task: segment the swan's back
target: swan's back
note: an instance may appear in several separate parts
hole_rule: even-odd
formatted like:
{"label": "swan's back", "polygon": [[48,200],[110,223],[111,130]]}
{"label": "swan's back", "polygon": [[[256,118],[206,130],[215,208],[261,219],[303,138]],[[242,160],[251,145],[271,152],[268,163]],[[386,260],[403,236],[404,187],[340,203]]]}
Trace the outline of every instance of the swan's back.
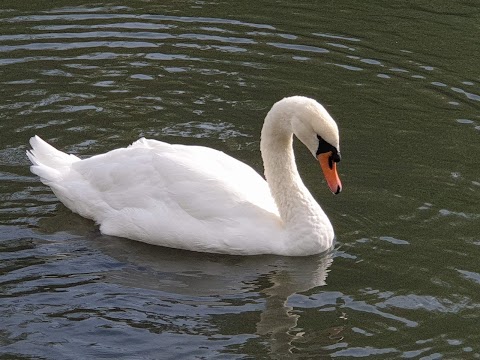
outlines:
{"label": "swan's back", "polygon": [[32,171],[40,176],[45,184],[49,185],[61,201],[71,210],[100,224],[100,230],[106,234],[124,237],[154,244],[200,251],[238,253],[264,253],[272,250],[263,248],[261,238],[275,236],[276,231],[280,233],[282,224],[267,184],[253,169],[241,162],[219,151],[204,147],[196,146],[173,145],[153,140],[140,139],[127,148],[118,149],[83,160],[60,152],[38,138],[32,138],[32,150],[29,155],[33,164]]}

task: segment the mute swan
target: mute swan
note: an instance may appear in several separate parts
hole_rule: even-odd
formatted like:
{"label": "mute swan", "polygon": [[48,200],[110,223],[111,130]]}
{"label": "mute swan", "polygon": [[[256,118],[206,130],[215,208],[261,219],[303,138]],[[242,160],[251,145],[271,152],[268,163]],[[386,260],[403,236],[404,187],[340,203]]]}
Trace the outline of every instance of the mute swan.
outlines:
{"label": "mute swan", "polygon": [[337,195],[341,190],[341,183],[336,170],[336,162],[340,161],[338,127],[324,107],[314,100],[300,95],[283,99],[274,104],[265,119],[261,134],[260,148],[264,164],[266,181],[249,166],[219,151],[207,147],[176,145],[142,138],[126,148],[121,148],[85,159],[63,153],[36,136],[30,139],[32,150],[26,152],[32,164],[31,171],[40,177],[42,182],[50,187],[61,202],[71,210],[98,223],[102,233],[131,239],[156,245],[196,251],[242,255],[273,254],[291,256],[304,256],[324,252],[332,247],[334,236],[333,228],[328,218],[303,183],[297,171],[292,146],[292,134],[296,135],[319,161],[330,190]]}

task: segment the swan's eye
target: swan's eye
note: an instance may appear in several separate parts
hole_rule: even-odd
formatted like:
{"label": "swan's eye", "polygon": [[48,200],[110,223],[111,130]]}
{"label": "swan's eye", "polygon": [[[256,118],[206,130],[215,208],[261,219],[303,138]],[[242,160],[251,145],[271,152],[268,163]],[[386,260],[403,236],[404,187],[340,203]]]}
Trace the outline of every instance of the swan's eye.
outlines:
{"label": "swan's eye", "polygon": [[340,160],[340,154],[336,148],[332,145],[325,141],[321,136],[317,135],[317,136],[319,143],[317,150],[316,155],[322,154],[323,153],[332,152],[332,157],[333,157],[332,161],[337,162],[341,161]]}
{"label": "swan's eye", "polygon": [[330,153],[330,155],[328,158],[328,164],[330,169],[333,169],[333,164],[338,162],[341,160],[341,156],[337,149],[333,146],[327,142],[321,137],[318,134],[317,137],[319,141],[319,145],[316,153],[317,157],[320,154],[326,153]]}

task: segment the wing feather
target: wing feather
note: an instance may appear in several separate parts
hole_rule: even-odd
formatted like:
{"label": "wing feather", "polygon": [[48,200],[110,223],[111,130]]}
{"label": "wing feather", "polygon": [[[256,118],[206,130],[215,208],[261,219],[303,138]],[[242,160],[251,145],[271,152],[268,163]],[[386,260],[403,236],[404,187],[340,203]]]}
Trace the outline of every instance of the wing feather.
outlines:
{"label": "wing feather", "polygon": [[[95,156],[72,164],[72,172],[70,177],[77,188],[75,192],[82,198],[95,202],[89,217],[98,216],[94,220],[101,222],[102,218],[97,215],[111,216],[110,211],[128,208],[143,209],[151,213],[153,208],[168,207],[176,214],[180,212],[191,217],[202,220],[232,216],[241,216],[243,211],[269,212],[276,215],[278,211],[264,179],[249,166],[219,151],[205,147],[193,146],[173,145],[153,140],[141,139],[127,148],[114,150],[105,154]],[[100,207],[105,211],[98,211]]]}

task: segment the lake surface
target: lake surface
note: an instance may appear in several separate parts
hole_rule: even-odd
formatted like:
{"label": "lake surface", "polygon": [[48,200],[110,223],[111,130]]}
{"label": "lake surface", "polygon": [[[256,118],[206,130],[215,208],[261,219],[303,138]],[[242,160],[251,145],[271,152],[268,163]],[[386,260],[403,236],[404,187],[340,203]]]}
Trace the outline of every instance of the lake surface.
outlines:
{"label": "lake surface", "polygon": [[[62,0],[53,2],[2,0],[0,12],[0,359],[235,359],[404,358],[425,359],[480,358],[480,31],[480,12],[476,1],[391,2],[383,1],[180,1],[162,2],[113,0],[105,5]],[[62,150],[84,157],[125,146],[142,136],[177,143],[206,145],[226,152],[262,172],[258,134],[270,105],[285,96],[298,94],[317,98],[340,124],[342,161],[338,166],[345,190],[338,196],[331,196],[318,166],[304,147],[295,147],[300,174],[333,223],[338,243],[332,255],[292,258],[270,256],[238,257],[193,253],[157,247],[100,234],[95,224],[68,211],[29,169],[26,153],[29,138],[36,133]]]}

